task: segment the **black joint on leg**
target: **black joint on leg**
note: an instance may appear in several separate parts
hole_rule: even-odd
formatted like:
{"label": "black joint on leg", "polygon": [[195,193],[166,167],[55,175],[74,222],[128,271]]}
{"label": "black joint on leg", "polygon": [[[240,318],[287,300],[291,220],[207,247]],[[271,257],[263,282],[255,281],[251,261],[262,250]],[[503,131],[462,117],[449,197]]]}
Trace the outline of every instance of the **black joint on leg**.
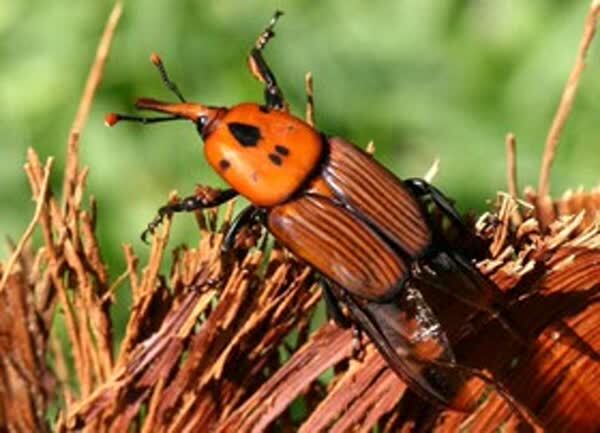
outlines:
{"label": "black joint on leg", "polygon": [[180,204],[176,212],[192,212],[196,210],[201,209],[205,207],[205,203],[203,199],[192,196],[185,198]]}
{"label": "black joint on leg", "polygon": [[413,193],[419,196],[423,196],[429,194],[429,190],[430,184],[424,180],[419,178],[411,178],[403,180],[403,184],[409,188]]}
{"label": "black joint on leg", "polygon": [[268,107],[274,109],[281,110],[285,108],[285,105],[283,101],[283,98],[279,89],[280,88],[267,88],[265,91],[265,102]]}

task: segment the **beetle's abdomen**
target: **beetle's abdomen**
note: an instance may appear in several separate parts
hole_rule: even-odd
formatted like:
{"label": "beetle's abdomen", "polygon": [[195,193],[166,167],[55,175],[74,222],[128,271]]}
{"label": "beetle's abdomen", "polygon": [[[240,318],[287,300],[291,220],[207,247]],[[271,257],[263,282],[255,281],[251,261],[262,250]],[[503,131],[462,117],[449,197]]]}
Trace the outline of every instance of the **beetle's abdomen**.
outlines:
{"label": "beetle's abdomen", "polygon": [[362,216],[411,257],[418,257],[430,244],[432,235],[427,223],[427,218],[420,204],[399,179],[369,155],[354,145],[338,137],[333,137],[328,140],[329,146],[329,159],[323,170],[323,177],[337,196]]}
{"label": "beetle's abdomen", "polygon": [[263,207],[268,207],[281,203],[291,196],[305,181],[318,165],[322,154],[323,142],[319,133],[303,121],[286,113],[275,110],[270,111],[260,105],[247,103],[238,105],[230,109],[218,126],[208,137],[205,144],[205,155],[210,164],[231,186],[255,205]]}
{"label": "beetle's abdomen", "polygon": [[408,266],[375,231],[345,208],[326,197],[306,195],[273,208],[269,212],[267,224],[268,229],[275,238],[325,276],[352,293],[366,299],[379,300],[390,297],[402,286],[404,280],[408,275]]}

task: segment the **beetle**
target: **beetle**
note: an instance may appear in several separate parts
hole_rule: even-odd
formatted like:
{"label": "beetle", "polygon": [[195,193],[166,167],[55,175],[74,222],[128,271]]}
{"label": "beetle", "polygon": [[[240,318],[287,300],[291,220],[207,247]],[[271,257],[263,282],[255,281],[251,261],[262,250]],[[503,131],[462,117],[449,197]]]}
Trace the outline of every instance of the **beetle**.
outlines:
{"label": "beetle", "polygon": [[[438,405],[466,411],[473,410],[473,398],[457,398],[467,374],[485,375],[457,364],[446,334],[434,312],[415,285],[415,281],[423,279],[458,300],[507,324],[502,317],[498,290],[461,253],[450,247],[438,225],[431,218],[429,207],[434,206],[461,233],[468,235],[469,231],[451,202],[440,190],[422,179],[400,180],[369,154],[343,138],[328,135],[315,128],[310,117],[305,121],[291,114],[281,89],[262,52],[274,35],[274,26],[282,13],[278,11],[255,42],[248,57],[249,72],[264,85],[264,103],[243,103],[230,107],[215,107],[187,101],[169,76],[160,57],[154,53],[151,58],[167,88],[178,98],[179,102],[169,103],[147,98],[138,99],[135,105],[139,109],[163,113],[167,116],[147,117],[111,113],[106,116],[107,125],[112,126],[121,121],[131,121],[149,124],[183,119],[193,122],[204,143],[204,155],[212,167],[232,188],[200,190],[195,194],[162,207],[142,235],[144,241],[168,215],[216,207],[240,195],[252,203],[238,214],[224,239],[223,250],[231,249],[240,228],[260,221],[276,240],[314,268],[323,278],[323,294],[330,314],[340,326],[353,325],[366,332],[389,365],[417,394]],[[442,274],[461,274],[461,286],[450,291],[436,277]]]}

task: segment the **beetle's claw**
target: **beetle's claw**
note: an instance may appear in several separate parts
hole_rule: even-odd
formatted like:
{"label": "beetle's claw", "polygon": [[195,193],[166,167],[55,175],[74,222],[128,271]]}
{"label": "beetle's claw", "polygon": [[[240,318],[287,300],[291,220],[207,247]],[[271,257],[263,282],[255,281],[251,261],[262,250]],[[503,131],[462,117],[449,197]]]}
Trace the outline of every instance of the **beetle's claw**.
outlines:
{"label": "beetle's claw", "polygon": [[149,235],[152,236],[154,235],[156,227],[156,224],[150,223],[147,227],[142,233],[141,235],[141,239],[145,244],[149,245],[150,243],[148,237]]}
{"label": "beetle's claw", "polygon": [[147,238],[147,237],[150,232],[150,230],[149,229],[145,229],[142,233],[140,237],[143,243],[144,243],[147,245],[149,245],[150,244]]}
{"label": "beetle's claw", "polygon": [[142,232],[141,236],[141,240],[146,244],[150,243],[148,240],[148,235],[154,235],[156,230],[163,220],[165,216],[165,212],[159,211],[158,215],[148,224],[146,229]]}

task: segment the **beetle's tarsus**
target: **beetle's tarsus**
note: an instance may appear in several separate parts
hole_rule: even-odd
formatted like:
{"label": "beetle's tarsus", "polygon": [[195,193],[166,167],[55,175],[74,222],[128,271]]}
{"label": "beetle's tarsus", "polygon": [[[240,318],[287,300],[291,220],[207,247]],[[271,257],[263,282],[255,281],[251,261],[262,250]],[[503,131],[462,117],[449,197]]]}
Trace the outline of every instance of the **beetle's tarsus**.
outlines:
{"label": "beetle's tarsus", "polygon": [[148,235],[154,235],[155,231],[162,223],[165,217],[174,213],[170,209],[169,205],[161,207],[158,211],[157,215],[147,226],[147,228],[143,231],[141,235],[141,239],[145,244],[149,244]]}
{"label": "beetle's tarsus", "polygon": [[280,110],[285,110],[286,106],[283,94],[277,83],[276,78],[262,55],[262,51],[270,40],[275,36],[274,27],[278,19],[284,13],[278,10],[275,13],[267,26],[257,39],[254,46],[251,51],[248,60],[248,66],[252,74],[260,81],[265,84],[264,96],[267,107]]}
{"label": "beetle's tarsus", "polygon": [[175,213],[184,212],[191,212],[218,206],[234,198],[237,194],[236,190],[230,189],[219,190],[208,187],[198,187],[195,195],[189,196],[178,201],[161,207],[158,211],[156,216],[147,226],[146,230],[142,233],[141,238],[144,243],[148,243],[147,240],[148,235],[153,235],[156,230],[166,217],[170,216]]}
{"label": "beetle's tarsus", "polygon": [[284,14],[281,10],[276,10],[269,23],[257,39],[255,43],[255,48],[261,51],[268,42],[271,38],[275,36],[274,28],[278,20]]}

